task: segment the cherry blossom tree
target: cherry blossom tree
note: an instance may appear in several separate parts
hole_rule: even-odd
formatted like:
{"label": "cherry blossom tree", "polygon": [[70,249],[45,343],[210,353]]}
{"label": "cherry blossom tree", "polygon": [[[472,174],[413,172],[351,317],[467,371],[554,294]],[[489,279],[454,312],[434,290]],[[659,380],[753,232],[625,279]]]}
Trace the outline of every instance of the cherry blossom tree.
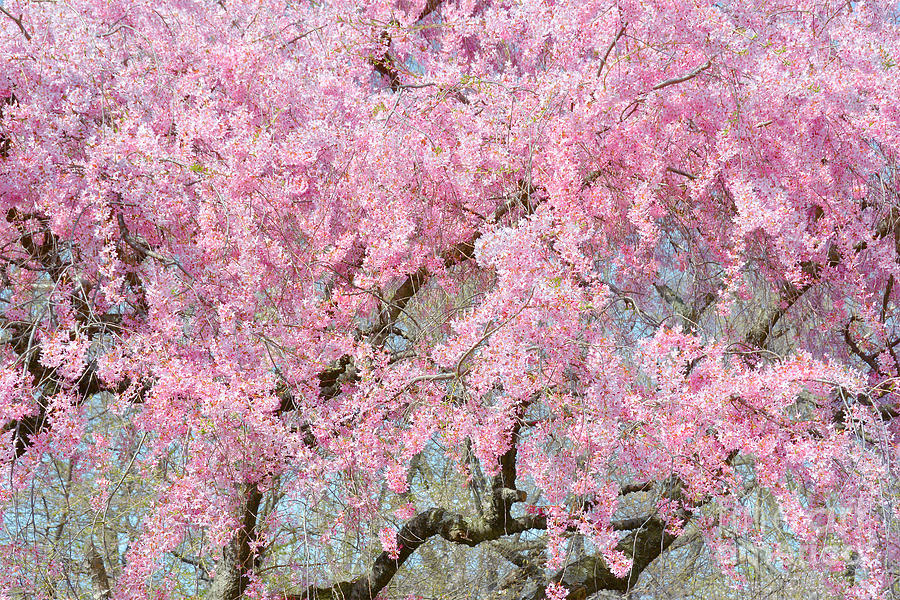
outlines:
{"label": "cherry blossom tree", "polygon": [[0,353],[0,511],[0,598],[271,598],[319,600],[450,594],[514,600],[581,599],[600,593],[653,592],[646,582],[665,577],[664,561],[688,563],[695,548],[740,591],[759,569],[806,574],[823,596],[878,599],[900,591],[899,416],[900,230],[898,27],[895,2],[763,2],[403,0],[368,2],[273,0],[5,0],[0,6]]}

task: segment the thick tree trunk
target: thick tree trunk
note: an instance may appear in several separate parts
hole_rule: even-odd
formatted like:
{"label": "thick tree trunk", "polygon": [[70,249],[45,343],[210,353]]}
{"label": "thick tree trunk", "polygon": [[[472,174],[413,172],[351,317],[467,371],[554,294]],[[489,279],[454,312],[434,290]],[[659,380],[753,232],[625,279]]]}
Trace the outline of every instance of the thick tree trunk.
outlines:
{"label": "thick tree trunk", "polygon": [[208,600],[236,600],[241,598],[249,582],[249,575],[257,565],[258,557],[254,549],[258,511],[262,496],[256,484],[246,486],[243,495],[245,499],[242,506],[242,519],[241,526],[230,544],[224,548],[222,557],[216,566],[215,575],[207,596]]}

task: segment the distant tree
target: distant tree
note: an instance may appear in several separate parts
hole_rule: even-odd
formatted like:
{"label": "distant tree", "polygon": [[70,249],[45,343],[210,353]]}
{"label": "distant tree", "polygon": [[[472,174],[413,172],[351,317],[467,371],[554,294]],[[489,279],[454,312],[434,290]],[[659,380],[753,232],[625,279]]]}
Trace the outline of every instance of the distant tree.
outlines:
{"label": "distant tree", "polygon": [[635,597],[828,594],[850,598],[882,598],[898,593],[898,426],[900,226],[896,2],[445,1],[7,0],[0,7],[0,462],[0,598],[197,598],[370,599],[376,597],[555,599],[630,593]]}

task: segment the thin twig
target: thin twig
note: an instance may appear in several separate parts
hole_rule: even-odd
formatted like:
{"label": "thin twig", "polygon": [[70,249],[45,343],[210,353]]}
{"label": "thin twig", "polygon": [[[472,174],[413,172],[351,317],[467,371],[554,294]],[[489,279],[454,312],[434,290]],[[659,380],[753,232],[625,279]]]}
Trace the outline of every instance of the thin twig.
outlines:
{"label": "thin twig", "polygon": [[325,28],[325,25],[303,32],[299,34],[290,40],[282,44],[279,48],[279,50],[282,50],[288,46],[306,37],[311,34],[319,31]]}

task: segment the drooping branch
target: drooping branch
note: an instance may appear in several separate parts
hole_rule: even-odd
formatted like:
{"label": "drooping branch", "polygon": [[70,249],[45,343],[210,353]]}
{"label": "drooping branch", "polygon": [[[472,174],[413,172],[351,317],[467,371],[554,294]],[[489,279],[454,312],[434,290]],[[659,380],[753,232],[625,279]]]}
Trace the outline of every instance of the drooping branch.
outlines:
{"label": "drooping branch", "polygon": [[[511,517],[510,510],[511,505],[525,500],[525,493],[516,489],[515,459],[519,427],[513,430],[510,449],[502,456],[500,473],[493,478],[492,507],[483,518],[467,518],[438,507],[418,514],[405,524],[397,534],[397,553],[382,552],[375,560],[369,574],[322,588],[309,588],[298,594],[285,594],[286,600],[372,600],[388,585],[403,564],[432,537],[440,537],[452,543],[473,547],[511,535],[533,530],[546,530],[547,518],[540,514],[527,514],[521,517]],[[626,576],[616,577],[601,558],[587,557],[568,566],[557,575],[574,590],[583,589],[591,593],[601,590],[625,591],[633,585],[640,573],[678,537],[665,531],[665,523],[653,515],[614,520],[610,526],[617,531],[630,532],[619,545],[619,550],[633,558],[634,567]],[[501,553],[521,569],[526,577],[533,579],[541,574],[538,562],[509,551]],[[651,490],[652,484],[639,484],[625,491],[629,493]],[[668,487],[668,495],[675,498],[681,491],[677,483]],[[683,510],[681,515],[686,519],[691,515]],[[541,591],[546,583],[541,577]],[[531,600],[542,597],[542,593]]]}
{"label": "drooping branch", "polygon": [[139,259],[146,257],[152,258],[167,266],[176,266],[191,279],[193,278],[180,262],[173,258],[169,258],[162,255],[154,250],[143,240],[131,235],[125,221],[123,216],[120,212],[117,216],[117,224],[123,241],[138,254]]}
{"label": "drooping branch", "polygon": [[885,318],[889,302],[892,292],[895,281],[894,274],[890,275],[890,276],[884,292],[881,309],[880,320],[883,324],[885,322]]}
{"label": "drooping branch", "polygon": [[845,343],[853,354],[860,358],[864,362],[865,362],[874,373],[880,374],[881,370],[876,361],[877,353],[867,353],[862,350],[853,338],[850,332],[850,327],[857,318],[852,318],[843,329],[843,336]]}
{"label": "drooping branch", "polygon": [[[880,403],[869,394],[861,393],[854,394],[844,388],[839,388],[838,393],[843,400],[844,406],[848,405],[851,401],[859,405],[867,407],[874,410],[879,418],[884,422],[887,422],[900,417],[900,410],[887,404]],[[841,427],[845,426],[847,415],[846,407],[842,407],[836,411],[832,420],[837,425]]]}
{"label": "drooping branch", "polygon": [[[779,301],[752,326],[745,338],[745,343],[754,348],[764,348],[769,337],[774,328],[787,311],[814,285],[819,281],[827,267],[837,267],[845,258],[834,243],[827,247],[825,262],[804,261],[800,266],[808,280],[799,286],[787,283],[782,286]],[[894,239],[895,252],[900,258],[900,210],[893,206],[883,218],[875,225],[874,236],[877,241],[892,235]],[[853,252],[857,254],[868,248],[868,242],[864,240],[853,246]],[[883,310],[886,310],[887,298],[893,285],[893,277],[888,283],[888,290],[883,301]],[[815,215],[816,221],[824,214],[820,208]]]}
{"label": "drooping branch", "polygon": [[[408,87],[402,84],[396,60],[390,52],[391,38],[388,31],[382,31],[380,37],[384,47],[384,52],[379,56],[370,58],[369,62],[379,74],[383,76],[388,80],[391,91],[396,92]],[[426,5],[418,16],[416,21],[420,21],[425,18],[437,9],[443,2],[443,0],[427,0]]]}
{"label": "drooping branch", "polygon": [[[430,279],[431,274],[425,266],[407,275],[382,311],[376,324],[371,328],[363,333],[364,337],[374,336],[373,345],[382,346],[392,327],[404,311],[408,304]],[[499,205],[487,220],[488,223],[495,223],[504,218],[519,205],[528,213],[532,213],[541,201],[535,197],[536,188],[520,183],[516,191],[502,198],[504,202]],[[476,244],[482,234],[476,229],[469,238],[451,246],[441,253],[440,258],[446,268],[454,267],[474,258]]]}
{"label": "drooping branch", "polygon": [[[16,458],[20,457],[32,446],[34,437],[49,430],[51,424],[48,413],[49,407],[48,400],[59,391],[62,379],[58,374],[56,368],[49,368],[42,365],[40,359],[40,348],[34,348],[26,357],[26,367],[34,382],[41,391],[37,398],[37,413],[7,422],[0,430],[5,433],[12,430]],[[97,365],[95,361],[90,361],[75,383],[77,392],[76,402],[80,404],[93,395],[103,392],[120,394],[128,390],[132,382],[127,379],[114,386],[107,386],[102,383],[97,373]]]}
{"label": "drooping branch", "polygon": [[[798,286],[788,282],[782,285],[779,299],[772,308],[762,315],[748,331],[745,337],[745,343],[752,348],[765,349],[769,337],[777,324],[792,306],[810,289],[820,280],[827,267],[837,267],[844,259],[836,245],[832,244],[827,249],[825,262],[805,261],[800,264],[801,269],[808,279]],[[876,227],[875,236],[877,240],[891,233],[895,234],[896,239],[900,240],[900,219],[898,213],[893,211],[881,220]],[[858,253],[867,248],[867,244],[864,240],[853,248],[854,252]],[[821,210],[816,218],[821,216]],[[900,253],[900,244],[897,251]]]}
{"label": "drooping branch", "polygon": [[667,171],[683,176],[692,181],[697,179],[697,177],[691,173],[678,168],[670,166],[666,168]]}

